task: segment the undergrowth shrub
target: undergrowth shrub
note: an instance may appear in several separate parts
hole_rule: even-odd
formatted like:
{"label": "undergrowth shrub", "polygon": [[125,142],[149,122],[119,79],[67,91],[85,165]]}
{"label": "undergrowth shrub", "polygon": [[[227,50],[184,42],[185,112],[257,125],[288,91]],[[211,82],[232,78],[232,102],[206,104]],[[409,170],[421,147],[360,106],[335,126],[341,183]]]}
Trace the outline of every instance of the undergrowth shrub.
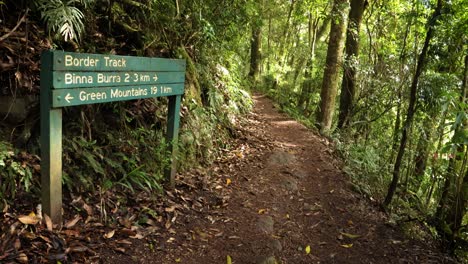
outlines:
{"label": "undergrowth shrub", "polygon": [[222,66],[217,65],[204,73],[215,77],[209,80],[205,75],[204,85],[207,92],[206,107],[202,106],[194,101],[184,101],[184,105],[188,108],[187,114],[182,121],[182,126],[180,134],[179,149],[179,163],[182,168],[186,168],[198,164],[203,160],[202,164],[208,164],[219,154],[219,150],[228,148],[229,138],[235,136],[234,127],[238,125],[240,116],[246,113],[251,109],[253,102],[248,92],[242,89],[239,79]]}
{"label": "undergrowth shrub", "polygon": [[33,177],[33,167],[25,160],[21,160],[18,154],[10,144],[2,141],[0,141],[0,210],[4,208],[8,203],[14,200],[18,192],[23,191],[29,192],[35,185]]}
{"label": "undergrowth shrub", "polygon": [[346,144],[338,142],[337,147],[343,157],[344,157],[345,163],[344,171],[350,176],[353,187],[356,191],[371,199],[375,199],[380,200],[385,192],[387,184],[387,180],[389,179],[389,168],[382,165],[383,164],[387,164],[381,159],[385,159],[374,146],[370,145],[355,143],[348,143]]}

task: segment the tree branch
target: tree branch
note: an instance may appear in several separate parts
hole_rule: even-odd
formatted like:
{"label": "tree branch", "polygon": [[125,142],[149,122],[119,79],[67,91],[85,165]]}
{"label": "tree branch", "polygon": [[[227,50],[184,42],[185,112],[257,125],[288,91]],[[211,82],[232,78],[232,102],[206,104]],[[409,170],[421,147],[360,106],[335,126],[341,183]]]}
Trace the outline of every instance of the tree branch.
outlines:
{"label": "tree branch", "polygon": [[18,28],[22,23],[25,19],[28,13],[29,9],[26,9],[25,13],[21,18],[16,25],[12,30],[1,37],[0,38],[0,42],[1,42],[8,38],[12,33],[18,29]]}

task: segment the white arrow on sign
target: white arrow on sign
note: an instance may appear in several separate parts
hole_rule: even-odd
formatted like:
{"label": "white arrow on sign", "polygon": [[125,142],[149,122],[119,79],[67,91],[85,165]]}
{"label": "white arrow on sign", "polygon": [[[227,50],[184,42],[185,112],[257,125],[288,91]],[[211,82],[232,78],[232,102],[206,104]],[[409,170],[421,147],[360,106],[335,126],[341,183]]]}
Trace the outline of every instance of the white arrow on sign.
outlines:
{"label": "white arrow on sign", "polygon": [[75,98],[71,96],[69,92],[65,97],[65,100],[69,103],[71,102],[69,101]]}

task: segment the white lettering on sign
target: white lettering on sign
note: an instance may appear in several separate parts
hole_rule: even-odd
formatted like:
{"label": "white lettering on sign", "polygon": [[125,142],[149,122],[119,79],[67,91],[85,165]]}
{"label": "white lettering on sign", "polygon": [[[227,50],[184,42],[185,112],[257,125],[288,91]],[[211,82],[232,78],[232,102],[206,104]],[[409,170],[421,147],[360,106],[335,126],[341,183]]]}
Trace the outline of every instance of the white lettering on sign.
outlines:
{"label": "white lettering on sign", "polygon": [[119,83],[121,82],[121,78],[120,75],[107,75],[102,73],[98,73],[97,76],[97,83]]}
{"label": "white lettering on sign", "polygon": [[116,67],[125,68],[126,66],[126,60],[124,58],[118,59],[112,59],[109,57],[104,57],[105,62],[105,66],[108,67]]}
{"label": "white lettering on sign", "polygon": [[75,66],[79,67],[83,66],[90,67],[94,67],[98,65],[99,59],[94,59],[88,56],[85,58],[75,58],[71,55],[65,55],[65,66]]}
{"label": "white lettering on sign", "polygon": [[107,96],[106,92],[88,92],[82,91],[79,93],[79,97],[80,101],[91,101],[100,100],[104,100],[108,97]]}
{"label": "white lettering on sign", "polygon": [[93,77],[88,75],[80,75],[69,73],[65,73],[65,84],[82,84],[93,83]]}
{"label": "white lettering on sign", "polygon": [[148,93],[147,89],[137,88],[133,88],[130,90],[121,90],[117,88],[115,89],[111,89],[111,93],[110,97],[113,98],[131,97],[144,96],[148,95]]}

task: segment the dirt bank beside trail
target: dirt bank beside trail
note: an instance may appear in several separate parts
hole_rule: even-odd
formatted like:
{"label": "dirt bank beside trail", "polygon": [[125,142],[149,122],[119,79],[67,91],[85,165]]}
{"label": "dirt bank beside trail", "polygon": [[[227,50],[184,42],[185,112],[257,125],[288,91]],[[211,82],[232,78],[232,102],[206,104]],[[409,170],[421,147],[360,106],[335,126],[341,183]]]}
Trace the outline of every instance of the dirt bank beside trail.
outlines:
{"label": "dirt bank beside trail", "polygon": [[[154,263],[232,263],[446,263],[453,263],[448,258],[427,244],[405,238],[398,228],[386,223],[386,218],[379,210],[351,191],[346,176],[339,168],[340,164],[331,154],[327,141],[278,111],[265,96],[255,96],[255,110],[241,129],[236,149],[228,153],[207,170],[180,176],[178,188],[167,197],[177,202],[174,220],[170,227],[152,238],[151,249],[145,243],[124,255],[125,262]],[[123,261],[122,256],[109,257],[108,262]]]}

